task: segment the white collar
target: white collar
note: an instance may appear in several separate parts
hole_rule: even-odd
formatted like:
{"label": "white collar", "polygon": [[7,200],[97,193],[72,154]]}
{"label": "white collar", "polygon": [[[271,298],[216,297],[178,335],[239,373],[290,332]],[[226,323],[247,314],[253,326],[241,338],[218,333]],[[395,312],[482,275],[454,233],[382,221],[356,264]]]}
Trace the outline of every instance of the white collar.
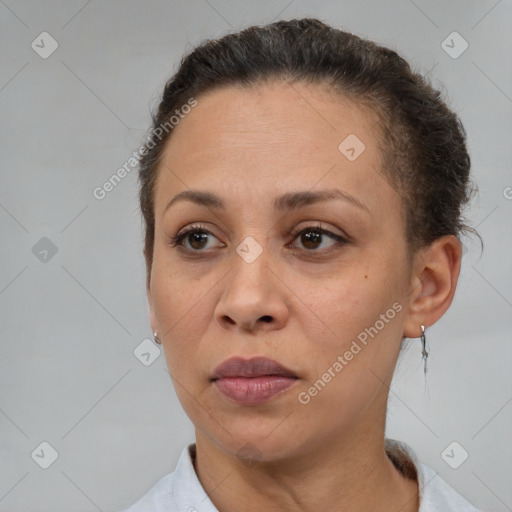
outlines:
{"label": "white collar", "polygon": [[[136,503],[124,512],[219,512],[210,500],[197,477],[193,464],[193,458],[195,451],[195,443],[191,443],[183,449],[174,472],[163,477]],[[392,440],[386,440],[386,451],[397,467],[405,472],[415,470],[419,487],[420,505],[419,512],[480,512],[444,481],[434,469],[418,461],[417,456],[409,446],[404,443]]]}
{"label": "white collar", "polygon": [[390,439],[386,439],[386,452],[397,468],[407,475],[410,471],[415,471],[418,483],[420,503],[419,512],[480,512],[464,498],[453,489],[434,469],[427,465],[420,462],[415,452],[406,444],[402,442]]}

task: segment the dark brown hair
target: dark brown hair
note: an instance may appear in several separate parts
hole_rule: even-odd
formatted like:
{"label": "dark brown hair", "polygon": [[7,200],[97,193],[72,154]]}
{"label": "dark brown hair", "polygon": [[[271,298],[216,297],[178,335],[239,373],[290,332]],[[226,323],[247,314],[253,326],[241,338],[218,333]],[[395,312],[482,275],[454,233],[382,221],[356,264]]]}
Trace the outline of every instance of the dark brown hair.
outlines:
{"label": "dark brown hair", "polygon": [[457,115],[447,107],[440,94],[396,52],[354,35],[331,27],[316,19],[295,19],[262,26],[254,26],[215,40],[206,40],[183,58],[177,72],[166,84],[158,109],[153,115],[153,127],[140,160],[140,205],[145,225],[145,254],[148,286],[151,273],[154,239],[154,189],[162,152],[173,130],[167,130],[164,137],[158,130],[173,114],[194,97],[218,87],[233,85],[250,87],[271,79],[326,84],[333,92],[347,96],[373,109],[380,119],[380,144],[383,162],[383,173],[402,197],[406,223],[406,235],[412,254],[418,249],[447,234],[458,236],[463,232],[474,231],[464,223],[461,213],[473,193],[469,177],[470,161],[466,146],[464,129]]}

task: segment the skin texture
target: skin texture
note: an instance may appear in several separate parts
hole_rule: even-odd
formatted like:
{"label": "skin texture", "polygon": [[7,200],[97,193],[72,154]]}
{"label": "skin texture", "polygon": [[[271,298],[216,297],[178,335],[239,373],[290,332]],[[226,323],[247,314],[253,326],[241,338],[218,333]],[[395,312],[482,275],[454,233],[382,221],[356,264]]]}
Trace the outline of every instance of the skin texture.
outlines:
{"label": "skin texture", "polygon": [[[163,156],[155,190],[155,246],[148,297],[152,330],[158,332],[179,400],[195,426],[197,450],[196,473],[219,511],[327,510],[376,511],[418,511],[417,483],[401,476],[384,452],[385,411],[389,387],[403,337],[419,337],[421,323],[427,327],[441,317],[452,301],[460,267],[461,247],[455,236],[442,237],[409,260],[401,198],[382,174],[377,115],[347,98],[331,94],[323,86],[277,81],[249,88],[227,86],[197,97],[198,105],[174,129]],[[265,404],[244,407],[229,400],[209,380],[216,366],[233,356],[265,356],[278,361],[299,375],[293,386]],[[305,405],[298,400],[350,347],[353,341],[398,302],[401,310]],[[337,188],[356,199],[362,207],[347,200],[329,199],[288,212],[273,210],[272,199],[289,192],[316,191]],[[223,198],[225,211],[179,200],[163,213],[170,199],[184,190],[208,191]],[[349,134],[356,134],[366,148],[352,163],[337,148]],[[174,248],[167,239],[199,224],[211,233],[202,245],[189,236]],[[256,239],[263,252],[249,264],[235,250],[248,235]],[[325,234],[313,242],[297,233],[313,224],[348,239],[340,244]]]}

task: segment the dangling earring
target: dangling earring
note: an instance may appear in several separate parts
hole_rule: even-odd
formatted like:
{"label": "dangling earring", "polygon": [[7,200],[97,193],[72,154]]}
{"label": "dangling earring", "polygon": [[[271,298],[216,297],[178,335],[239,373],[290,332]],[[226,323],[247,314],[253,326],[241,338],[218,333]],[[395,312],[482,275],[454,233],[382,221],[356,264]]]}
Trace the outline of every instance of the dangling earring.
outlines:
{"label": "dangling earring", "polygon": [[421,328],[422,332],[420,337],[422,344],[422,358],[424,361],[424,374],[428,373],[427,372],[427,359],[429,354],[426,349],[426,342],[425,329],[424,325],[421,325]]}
{"label": "dangling earring", "polygon": [[153,333],[154,339],[154,340],[157,344],[161,344],[161,342],[158,338],[157,336],[157,332],[156,331]]}

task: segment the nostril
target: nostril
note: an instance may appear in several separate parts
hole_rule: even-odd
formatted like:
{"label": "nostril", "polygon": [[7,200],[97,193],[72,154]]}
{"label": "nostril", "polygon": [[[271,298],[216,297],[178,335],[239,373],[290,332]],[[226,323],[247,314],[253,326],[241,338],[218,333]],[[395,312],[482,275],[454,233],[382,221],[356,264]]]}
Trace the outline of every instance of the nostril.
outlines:
{"label": "nostril", "polygon": [[224,318],[224,322],[225,321],[229,324],[234,325],[236,322],[228,316],[226,315],[222,318]]}
{"label": "nostril", "polygon": [[261,320],[266,321],[264,322],[268,322],[267,323],[272,321],[272,317],[268,315],[264,315],[266,316],[261,317]]}

